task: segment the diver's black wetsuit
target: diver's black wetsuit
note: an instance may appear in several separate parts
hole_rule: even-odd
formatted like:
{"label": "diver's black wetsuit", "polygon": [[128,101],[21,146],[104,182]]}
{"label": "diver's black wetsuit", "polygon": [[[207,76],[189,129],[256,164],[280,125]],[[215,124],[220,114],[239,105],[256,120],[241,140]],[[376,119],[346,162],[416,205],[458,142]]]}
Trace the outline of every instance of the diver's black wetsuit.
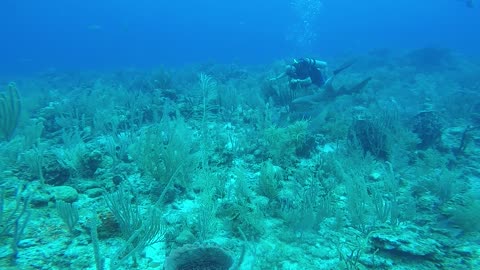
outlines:
{"label": "diver's black wetsuit", "polygon": [[291,78],[296,79],[304,80],[310,77],[312,84],[316,85],[320,87],[325,84],[325,79],[324,75],[320,69],[316,65],[316,60],[309,58],[302,58],[292,65],[296,69],[288,74]]}

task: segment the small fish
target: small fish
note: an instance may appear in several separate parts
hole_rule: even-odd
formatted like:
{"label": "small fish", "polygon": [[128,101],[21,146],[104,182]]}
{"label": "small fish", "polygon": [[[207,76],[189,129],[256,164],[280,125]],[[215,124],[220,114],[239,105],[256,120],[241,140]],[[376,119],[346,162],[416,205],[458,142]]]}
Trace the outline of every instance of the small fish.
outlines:
{"label": "small fish", "polygon": [[464,2],[468,8],[474,8],[474,1],[472,0],[456,0],[459,1]]}
{"label": "small fish", "polygon": [[28,63],[33,62],[33,59],[27,58],[19,58],[17,61],[20,63]]}
{"label": "small fish", "polygon": [[87,28],[92,31],[98,31],[102,30],[102,26],[97,24],[91,24],[93,25],[89,25]]}

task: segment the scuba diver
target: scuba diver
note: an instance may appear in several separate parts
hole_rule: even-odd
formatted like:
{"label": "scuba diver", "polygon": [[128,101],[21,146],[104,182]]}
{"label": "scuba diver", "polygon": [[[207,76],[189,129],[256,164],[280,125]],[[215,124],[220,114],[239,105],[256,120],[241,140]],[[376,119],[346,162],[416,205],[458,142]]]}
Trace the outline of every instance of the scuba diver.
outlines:
{"label": "scuba diver", "polygon": [[299,87],[307,87],[311,85],[314,85],[318,87],[328,87],[332,82],[334,77],[347,68],[351,66],[354,62],[353,60],[346,63],[339,68],[333,71],[333,76],[327,78],[327,69],[328,65],[325,61],[317,60],[310,58],[302,58],[298,60],[295,58],[292,64],[287,65],[284,72],[278,76],[270,79],[270,81],[275,81],[282,78],[287,77],[289,78],[289,84],[290,88],[295,89]]}
{"label": "scuba diver", "polygon": [[327,65],[325,61],[316,60],[311,58],[302,58],[298,60],[295,58],[292,64],[287,65],[284,72],[278,76],[269,80],[273,81],[278,80],[285,77],[289,77],[289,84],[290,88],[306,87],[312,84],[322,88],[327,81],[326,77]]}
{"label": "scuba diver", "polygon": [[333,80],[338,74],[352,65],[356,60],[351,60],[345,63],[333,71],[333,75],[327,78],[327,70],[328,64],[324,61],[317,60],[310,58],[303,58],[298,60],[294,60],[292,64],[287,65],[284,72],[278,76],[270,79],[270,81],[275,81],[288,76],[289,85],[290,89],[295,90],[308,87],[313,85],[323,89],[321,91],[314,93],[316,94],[297,97],[291,101],[295,104],[315,104],[322,101],[332,100],[339,96],[352,94],[360,92],[368,83],[371,79],[371,76],[350,87],[341,86],[340,88],[335,89],[332,84]]}

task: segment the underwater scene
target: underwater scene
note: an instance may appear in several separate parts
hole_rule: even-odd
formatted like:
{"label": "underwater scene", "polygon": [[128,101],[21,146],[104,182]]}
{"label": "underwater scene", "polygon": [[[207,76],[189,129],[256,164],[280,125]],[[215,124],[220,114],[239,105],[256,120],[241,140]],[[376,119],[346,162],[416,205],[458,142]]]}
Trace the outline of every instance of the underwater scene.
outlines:
{"label": "underwater scene", "polygon": [[408,270],[441,269],[480,269],[480,3],[474,0],[372,1],[336,0],[155,1],[151,0],[17,1],[4,0],[0,5],[0,228],[0,270],[87,269],[242,270],[379,269]]}

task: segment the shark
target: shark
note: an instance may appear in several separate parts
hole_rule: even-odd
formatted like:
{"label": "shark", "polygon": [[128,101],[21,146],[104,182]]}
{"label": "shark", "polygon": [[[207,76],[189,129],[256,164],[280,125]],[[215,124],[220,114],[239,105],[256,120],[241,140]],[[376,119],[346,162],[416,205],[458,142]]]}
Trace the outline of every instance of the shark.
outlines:
{"label": "shark", "polygon": [[310,95],[302,96],[295,99],[292,102],[293,105],[301,107],[306,107],[320,104],[321,102],[334,100],[336,98],[340,96],[349,95],[360,92],[368,83],[373,77],[368,77],[350,87],[343,86],[335,90],[331,82],[332,82],[332,78],[328,80],[324,87],[323,91]]}
{"label": "shark", "polygon": [[353,85],[347,86],[344,85],[338,88],[333,86],[333,81],[336,76],[343,71],[351,66],[357,60],[352,60],[345,63],[331,73],[334,73],[316,93],[298,97],[292,100],[290,104],[290,110],[285,114],[280,117],[280,123],[286,123],[293,119],[307,119],[305,118],[313,119],[331,104],[337,98],[341,96],[351,95],[362,91],[373,77],[368,77],[358,82]]}

